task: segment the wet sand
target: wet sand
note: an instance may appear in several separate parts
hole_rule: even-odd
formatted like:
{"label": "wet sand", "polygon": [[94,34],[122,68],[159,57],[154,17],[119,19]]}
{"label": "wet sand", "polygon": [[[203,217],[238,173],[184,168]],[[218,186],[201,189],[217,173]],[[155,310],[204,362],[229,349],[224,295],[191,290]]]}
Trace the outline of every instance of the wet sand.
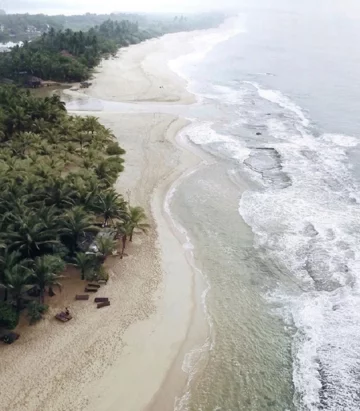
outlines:
{"label": "wet sand", "polygon": [[[185,375],[180,369],[191,326],[198,320],[195,275],[182,245],[183,240],[175,230],[164,209],[165,196],[171,184],[187,170],[197,166],[200,159],[176,143],[175,136],[188,122],[173,115],[156,113],[132,114],[95,112],[103,124],[112,129],[121,146],[127,151],[125,167],[116,184],[117,191],[130,197],[130,203],[143,206],[147,211],[152,228],[147,236],[137,235],[127,249],[128,256],[123,260],[113,257],[106,262],[111,277],[108,284],[100,289],[99,295],[111,298],[111,306],[98,311],[92,302],[74,302],[74,296],[83,286],[74,273],[65,282],[66,292],[50,301],[50,311],[44,320],[32,327],[21,327],[21,339],[14,346],[0,346],[0,385],[7,388],[1,392],[0,410],[55,411],[74,410],[105,411],[154,409],[173,410],[174,397],[185,382]],[[187,42],[194,34],[180,33],[130,47],[113,60],[104,61],[93,81],[93,87],[85,91],[90,96],[105,100],[122,101],[160,101],[190,104],[195,98],[185,90],[185,82],[167,68],[166,60],[189,52],[191,47]],[[65,305],[70,307],[75,319],[66,324],[57,323],[52,316]],[[166,392],[159,389],[166,385]],[[66,288],[66,282],[73,284]]]}

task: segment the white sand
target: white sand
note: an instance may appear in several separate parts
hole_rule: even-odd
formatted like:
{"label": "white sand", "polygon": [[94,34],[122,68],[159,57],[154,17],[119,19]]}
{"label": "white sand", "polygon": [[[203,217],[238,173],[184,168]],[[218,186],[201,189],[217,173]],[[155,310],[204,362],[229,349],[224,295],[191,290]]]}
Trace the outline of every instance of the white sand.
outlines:
{"label": "white sand", "polygon": [[[123,194],[131,190],[131,203],[146,207],[153,228],[148,236],[136,236],[134,242],[127,249],[128,256],[122,261],[112,257],[107,263],[112,278],[97,294],[111,298],[111,307],[97,311],[92,302],[74,302],[74,296],[83,286],[78,279],[67,281],[74,283],[72,287],[66,286],[63,295],[50,302],[52,308],[46,319],[35,326],[22,328],[20,340],[13,345],[0,347],[0,410],[26,411],[120,411],[150,409],[163,410],[172,409],[175,394],[186,380],[180,369],[184,347],[196,306],[194,291],[194,276],[181,244],[163,209],[165,195],[171,183],[185,171],[197,165],[200,159],[174,143],[174,137],[187,122],[167,114],[136,114],[96,113],[102,123],[113,130],[120,143],[127,150],[125,168],[117,183],[117,189]],[[189,103],[195,100],[184,88],[185,83],[167,68],[166,60],[191,51],[187,41],[191,38],[191,33],[164,36],[165,37],[128,48],[118,59],[105,61],[96,76],[93,87],[85,91],[90,95],[104,100],[127,101],[161,101]],[[53,318],[54,312],[68,304],[75,317],[69,324],[58,323]],[[162,385],[169,387],[166,377],[171,374],[172,388],[155,397]]]}
{"label": "white sand", "polygon": [[146,101],[186,103],[191,103],[195,101],[194,96],[186,91],[187,84],[185,80],[176,75],[173,71],[169,70],[168,62],[180,56],[192,52],[191,41],[194,37],[194,32],[183,32],[185,33],[169,34],[157,39],[153,39],[119,51],[118,57],[103,61],[97,70],[98,73],[92,81],[93,87],[85,91],[88,95],[97,98],[112,101],[128,101],[133,102]]}

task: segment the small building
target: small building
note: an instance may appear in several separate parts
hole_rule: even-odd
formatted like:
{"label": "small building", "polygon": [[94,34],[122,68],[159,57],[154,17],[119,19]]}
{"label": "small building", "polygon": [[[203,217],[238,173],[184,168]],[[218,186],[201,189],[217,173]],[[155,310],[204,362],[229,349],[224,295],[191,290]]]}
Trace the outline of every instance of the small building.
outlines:
{"label": "small building", "polygon": [[25,79],[25,85],[28,87],[34,88],[41,87],[42,85],[42,79],[39,78],[34,76],[30,76]]}

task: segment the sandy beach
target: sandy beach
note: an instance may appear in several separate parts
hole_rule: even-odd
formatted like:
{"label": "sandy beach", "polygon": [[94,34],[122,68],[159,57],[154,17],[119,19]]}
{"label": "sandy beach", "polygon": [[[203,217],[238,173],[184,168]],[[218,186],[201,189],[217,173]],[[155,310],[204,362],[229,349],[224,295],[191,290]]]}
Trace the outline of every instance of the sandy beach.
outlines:
{"label": "sandy beach", "polygon": [[[126,150],[125,167],[116,184],[117,190],[130,200],[131,204],[143,206],[146,210],[152,227],[148,235],[138,235],[127,249],[128,256],[122,261],[115,257],[109,258],[106,264],[110,274],[110,280],[97,294],[111,298],[111,307],[97,311],[93,303],[74,301],[74,295],[84,287],[76,271],[64,280],[64,291],[49,301],[50,309],[44,320],[32,327],[20,325],[21,339],[13,346],[0,346],[0,385],[5,388],[1,393],[0,410],[26,411],[96,411],[136,411],[145,409],[172,410],[175,397],[185,383],[185,374],[180,370],[184,354],[191,345],[197,342],[195,337],[189,342],[192,327],[196,321],[197,338],[201,339],[206,330],[200,326],[201,320],[197,314],[196,279],[182,244],[183,240],[175,230],[164,208],[165,196],[172,184],[185,172],[197,166],[202,160],[196,155],[186,150],[175,141],[178,133],[188,122],[173,115],[156,113],[133,114],[98,112],[94,113],[104,125],[112,129],[121,146]],[[180,33],[145,42],[120,52],[118,57],[103,62],[97,71],[91,88],[85,91],[89,96],[104,100],[131,102],[151,101],[187,104],[194,102],[194,96],[186,91],[186,82],[168,68],[168,61],[191,51],[192,33]],[[67,304],[75,317],[69,324],[60,324],[54,320],[54,314]]]}

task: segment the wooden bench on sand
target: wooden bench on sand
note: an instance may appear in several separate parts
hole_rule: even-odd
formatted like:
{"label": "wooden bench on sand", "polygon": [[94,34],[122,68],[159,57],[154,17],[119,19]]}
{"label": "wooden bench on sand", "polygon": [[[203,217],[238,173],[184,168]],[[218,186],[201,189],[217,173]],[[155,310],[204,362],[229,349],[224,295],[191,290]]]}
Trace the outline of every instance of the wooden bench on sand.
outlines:
{"label": "wooden bench on sand", "polygon": [[94,299],[95,304],[96,303],[100,303],[109,301],[109,298],[105,297],[98,297]]}
{"label": "wooden bench on sand", "polygon": [[95,293],[99,290],[96,288],[90,288],[86,287],[85,290],[85,292],[87,292]]}
{"label": "wooden bench on sand", "polygon": [[56,313],[55,318],[58,320],[62,322],[67,322],[71,320],[72,318],[71,314],[66,314],[65,312],[61,312],[57,314]]}
{"label": "wooden bench on sand", "polygon": [[86,295],[77,295],[75,296],[75,300],[85,301],[90,299],[88,298],[90,297],[87,293]]}
{"label": "wooden bench on sand", "polygon": [[89,283],[87,286],[87,287],[94,288],[98,288],[102,287],[98,284]]}
{"label": "wooden bench on sand", "polygon": [[106,301],[104,302],[98,303],[97,306],[98,309],[108,306],[110,306],[110,301]]}

